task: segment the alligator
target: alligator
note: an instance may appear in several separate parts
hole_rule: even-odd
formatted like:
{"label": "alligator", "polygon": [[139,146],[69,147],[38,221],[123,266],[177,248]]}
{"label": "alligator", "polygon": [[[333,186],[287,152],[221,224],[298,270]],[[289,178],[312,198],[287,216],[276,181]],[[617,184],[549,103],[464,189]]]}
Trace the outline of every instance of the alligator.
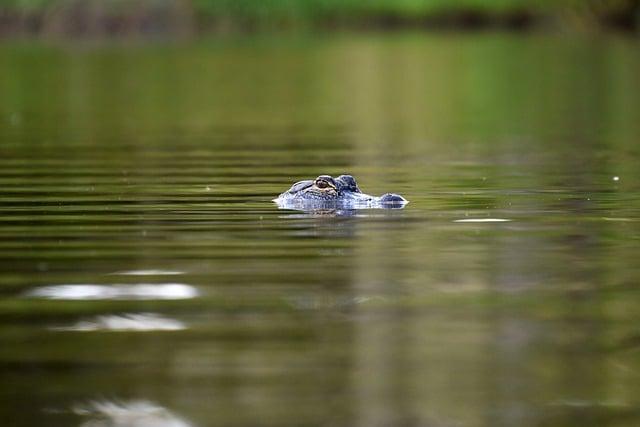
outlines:
{"label": "alligator", "polygon": [[409,201],[397,194],[387,193],[379,197],[368,195],[361,191],[355,179],[350,175],[341,175],[336,178],[326,175],[321,175],[313,180],[307,180],[299,181],[292,185],[290,189],[283,193],[273,200],[280,208],[306,211],[310,210],[331,209],[368,209],[372,208],[393,209],[403,208]]}

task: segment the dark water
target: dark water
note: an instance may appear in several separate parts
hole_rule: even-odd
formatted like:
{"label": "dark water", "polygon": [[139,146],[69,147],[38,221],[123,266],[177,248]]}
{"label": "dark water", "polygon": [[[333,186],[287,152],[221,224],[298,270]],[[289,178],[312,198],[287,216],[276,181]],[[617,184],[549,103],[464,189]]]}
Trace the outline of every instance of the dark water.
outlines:
{"label": "dark water", "polygon": [[[640,49],[637,41],[612,37],[487,36],[370,35],[298,40],[233,40],[186,46],[81,46],[47,47],[6,43],[0,47],[0,417],[2,426],[564,426],[640,426]],[[347,172],[355,175],[365,193],[400,192],[412,202],[402,211],[361,211],[355,216],[314,215],[277,209],[270,200],[297,179]]]}

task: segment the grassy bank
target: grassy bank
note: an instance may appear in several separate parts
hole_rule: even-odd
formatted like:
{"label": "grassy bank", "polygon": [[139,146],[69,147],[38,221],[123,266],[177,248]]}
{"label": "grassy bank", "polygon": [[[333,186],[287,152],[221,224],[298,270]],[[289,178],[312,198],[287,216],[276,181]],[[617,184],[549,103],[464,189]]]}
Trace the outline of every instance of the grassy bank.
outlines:
{"label": "grassy bank", "polygon": [[331,28],[360,29],[427,28],[485,28],[492,27],[517,29],[539,27],[552,29],[591,30],[609,28],[637,30],[640,24],[640,0],[385,0],[109,0],[3,0],[0,4],[0,35],[53,36],[79,37],[84,36],[155,35],[163,36],[186,35],[202,33],[227,33],[272,30],[324,29]]}

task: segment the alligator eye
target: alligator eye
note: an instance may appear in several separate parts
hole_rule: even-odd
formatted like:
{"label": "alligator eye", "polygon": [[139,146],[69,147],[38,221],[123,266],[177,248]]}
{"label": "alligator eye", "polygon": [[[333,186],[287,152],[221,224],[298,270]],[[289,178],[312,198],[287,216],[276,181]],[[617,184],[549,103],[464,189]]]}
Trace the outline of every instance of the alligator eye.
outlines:
{"label": "alligator eye", "polygon": [[329,185],[327,181],[323,180],[320,180],[316,181],[316,186],[321,189],[327,188]]}

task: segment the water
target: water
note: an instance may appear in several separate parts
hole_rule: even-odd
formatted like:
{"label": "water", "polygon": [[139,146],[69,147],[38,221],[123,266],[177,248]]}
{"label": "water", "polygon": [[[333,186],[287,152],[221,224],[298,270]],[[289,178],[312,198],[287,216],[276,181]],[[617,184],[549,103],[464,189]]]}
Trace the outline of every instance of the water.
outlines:
{"label": "water", "polygon": [[[5,43],[0,49],[0,419],[7,426],[633,426],[640,424],[640,267],[637,261],[640,243],[640,56],[637,41],[614,37],[403,34],[215,41],[193,45],[40,46]],[[363,210],[351,217],[280,210],[270,201],[297,180],[324,174],[353,173],[366,194],[397,192],[412,202],[402,211]]]}

